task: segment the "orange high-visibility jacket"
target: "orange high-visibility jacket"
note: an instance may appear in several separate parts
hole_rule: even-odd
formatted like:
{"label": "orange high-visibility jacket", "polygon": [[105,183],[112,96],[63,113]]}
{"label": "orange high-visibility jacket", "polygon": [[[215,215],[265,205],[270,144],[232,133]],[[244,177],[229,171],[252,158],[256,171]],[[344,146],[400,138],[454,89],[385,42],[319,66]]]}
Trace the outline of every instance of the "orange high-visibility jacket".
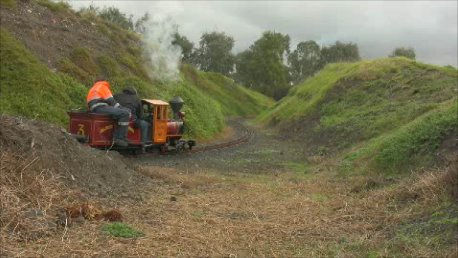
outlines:
{"label": "orange high-visibility jacket", "polygon": [[92,111],[95,107],[109,105],[113,106],[117,103],[116,102],[113,97],[110,88],[110,84],[106,81],[97,81],[88,92],[87,99],[88,108]]}

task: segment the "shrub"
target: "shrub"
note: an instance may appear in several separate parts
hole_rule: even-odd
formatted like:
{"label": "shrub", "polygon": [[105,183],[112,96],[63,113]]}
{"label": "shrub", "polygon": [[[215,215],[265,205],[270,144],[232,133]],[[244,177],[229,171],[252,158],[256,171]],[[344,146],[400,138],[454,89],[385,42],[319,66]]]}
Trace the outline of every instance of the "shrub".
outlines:
{"label": "shrub", "polygon": [[390,56],[391,57],[404,57],[415,60],[416,55],[414,49],[410,47],[409,48],[399,47],[394,50]]}

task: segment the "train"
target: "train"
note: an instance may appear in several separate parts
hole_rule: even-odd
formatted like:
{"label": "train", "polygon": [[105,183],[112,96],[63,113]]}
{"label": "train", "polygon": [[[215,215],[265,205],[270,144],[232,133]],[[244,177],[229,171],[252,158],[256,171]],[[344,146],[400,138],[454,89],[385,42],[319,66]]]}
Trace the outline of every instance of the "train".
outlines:
{"label": "train", "polygon": [[[117,125],[116,121],[108,115],[94,113],[84,110],[72,110],[68,112],[69,118],[69,133],[80,142],[94,148],[101,149],[112,149],[120,152],[138,154],[157,151],[164,153],[172,151],[180,152],[192,149],[196,144],[196,140],[186,140],[182,138],[186,130],[185,113],[181,111],[184,101],[179,97],[175,97],[168,102],[157,99],[141,99],[144,116],[142,119],[146,121],[150,124],[150,130],[151,144],[146,145],[141,143],[141,138],[140,129],[135,127],[135,123],[131,120],[129,123],[127,139],[130,145],[126,147],[120,147],[113,144],[113,133]],[[168,118],[171,113],[173,118]]]}

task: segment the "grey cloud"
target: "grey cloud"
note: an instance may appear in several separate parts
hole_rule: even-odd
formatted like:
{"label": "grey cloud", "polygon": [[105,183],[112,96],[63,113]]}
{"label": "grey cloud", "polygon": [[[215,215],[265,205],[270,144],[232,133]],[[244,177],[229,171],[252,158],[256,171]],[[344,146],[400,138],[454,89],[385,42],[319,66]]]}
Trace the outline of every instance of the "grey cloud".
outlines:
{"label": "grey cloud", "polygon": [[387,56],[396,46],[410,46],[416,49],[418,60],[429,63],[442,65],[451,64],[457,66],[457,1],[397,1],[378,2],[360,1],[327,1],[323,2],[315,1],[188,1],[181,2],[125,1],[73,1],[72,5],[77,8],[94,4],[98,6],[115,6],[128,13],[133,14],[138,17],[147,11],[153,15],[167,15],[172,17],[180,27],[179,31],[196,43],[204,31],[221,30],[233,36],[236,41],[235,51],[239,52],[247,48],[266,30],[273,30],[290,35],[293,49],[298,42],[306,40],[315,40],[321,44],[330,44],[337,40],[354,42],[359,45],[361,53],[364,58],[374,58]]}

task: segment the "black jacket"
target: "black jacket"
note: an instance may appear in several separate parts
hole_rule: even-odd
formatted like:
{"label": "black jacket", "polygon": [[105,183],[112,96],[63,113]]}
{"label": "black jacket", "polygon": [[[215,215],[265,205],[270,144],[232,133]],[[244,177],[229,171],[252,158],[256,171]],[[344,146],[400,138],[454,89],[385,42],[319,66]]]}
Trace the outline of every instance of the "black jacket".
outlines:
{"label": "black jacket", "polygon": [[143,117],[143,111],[140,99],[139,99],[134,90],[130,89],[124,89],[122,93],[119,93],[114,95],[114,99],[122,106],[130,109],[132,114],[133,115],[140,119]]}

